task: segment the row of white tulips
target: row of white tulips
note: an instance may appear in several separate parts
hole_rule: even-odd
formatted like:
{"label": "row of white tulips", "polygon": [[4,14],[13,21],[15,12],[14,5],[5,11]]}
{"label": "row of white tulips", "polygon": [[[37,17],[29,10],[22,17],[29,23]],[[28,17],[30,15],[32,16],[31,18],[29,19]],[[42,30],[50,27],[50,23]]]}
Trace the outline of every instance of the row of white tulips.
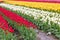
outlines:
{"label": "row of white tulips", "polygon": [[0,6],[8,8],[15,11],[18,11],[24,14],[31,16],[33,16],[35,20],[40,18],[41,17],[43,18],[41,20],[45,22],[46,22],[47,18],[49,21],[49,25],[51,20],[53,22],[59,24],[60,24],[60,14],[54,12],[50,12],[42,10],[35,9],[26,7],[21,6],[9,5],[11,4],[0,3]]}

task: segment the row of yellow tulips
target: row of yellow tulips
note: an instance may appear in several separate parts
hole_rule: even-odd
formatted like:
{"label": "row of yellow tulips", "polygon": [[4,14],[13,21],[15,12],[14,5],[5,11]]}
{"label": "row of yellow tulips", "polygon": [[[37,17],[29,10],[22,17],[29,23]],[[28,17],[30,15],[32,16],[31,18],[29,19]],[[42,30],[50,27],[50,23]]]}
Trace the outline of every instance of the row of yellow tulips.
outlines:
{"label": "row of yellow tulips", "polygon": [[59,12],[60,10],[60,4],[58,3],[50,3],[38,2],[39,3],[35,2],[30,2],[18,1],[5,1],[5,3],[14,4],[21,5],[34,8],[43,9],[47,10],[51,10]]}

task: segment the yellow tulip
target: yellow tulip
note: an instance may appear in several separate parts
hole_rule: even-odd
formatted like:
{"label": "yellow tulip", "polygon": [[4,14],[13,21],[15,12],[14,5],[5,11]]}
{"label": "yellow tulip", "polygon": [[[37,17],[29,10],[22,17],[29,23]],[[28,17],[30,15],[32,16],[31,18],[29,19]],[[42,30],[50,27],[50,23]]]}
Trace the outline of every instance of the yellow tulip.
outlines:
{"label": "yellow tulip", "polygon": [[30,2],[18,1],[5,1],[5,3],[7,3],[17,5],[15,4],[20,5],[21,5],[34,8],[43,9],[50,10],[54,10],[55,11],[60,10],[60,4],[58,3],[50,3],[38,2]]}

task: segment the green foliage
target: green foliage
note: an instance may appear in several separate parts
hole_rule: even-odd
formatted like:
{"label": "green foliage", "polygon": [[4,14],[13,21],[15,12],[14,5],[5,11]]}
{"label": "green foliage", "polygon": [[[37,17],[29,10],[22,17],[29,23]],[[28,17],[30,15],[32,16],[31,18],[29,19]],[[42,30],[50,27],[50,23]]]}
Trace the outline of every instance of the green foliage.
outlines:
{"label": "green foliage", "polygon": [[17,40],[16,36],[13,36],[13,33],[8,32],[8,34],[4,33],[6,32],[1,29],[0,30],[0,40]]}
{"label": "green foliage", "polygon": [[[36,20],[35,21],[33,16],[31,16],[31,17],[27,15],[20,13],[22,12],[12,10],[11,11],[15,12],[19,15],[28,20],[32,22],[39,27],[37,28],[40,29],[46,32],[50,32],[56,36],[56,37],[60,38],[60,26],[58,24],[51,21],[49,25],[48,22],[49,24],[48,20],[49,21],[48,19],[46,22],[44,22],[40,20],[42,18],[40,18]],[[51,14],[50,17],[52,17]],[[51,11],[51,10],[50,9],[50,11]],[[58,35],[59,35],[59,36],[58,37]]]}
{"label": "green foliage", "polygon": [[11,20],[4,15],[2,16],[8,21],[9,25],[13,27],[15,29],[19,31],[19,35],[22,35],[18,38],[21,38],[25,40],[36,40],[36,33],[34,29],[32,28],[29,29],[27,28],[23,25],[21,26],[17,23]]}
{"label": "green foliage", "polygon": [[[40,20],[42,18],[40,18],[36,20],[35,21],[32,15],[30,18],[30,16],[20,13],[22,12],[15,11],[17,14],[28,20],[32,22],[39,27],[37,28],[40,29],[46,32],[50,32],[55,35],[58,35],[57,31],[58,32],[60,33],[60,26],[58,24],[51,21],[49,26],[48,22],[49,24],[48,20],[49,22],[48,18],[46,22],[44,22]],[[60,38],[60,37],[56,36],[56,37]],[[60,35],[60,34],[59,33],[59,35]]]}
{"label": "green foliage", "polygon": [[[35,29],[28,29],[24,26],[20,26],[16,23],[15,23],[11,22],[10,24],[11,24],[11,26],[12,26],[17,29],[20,33],[23,39],[26,40],[36,40],[35,37],[36,39],[36,34],[34,30]],[[12,25],[11,23],[13,23]]]}

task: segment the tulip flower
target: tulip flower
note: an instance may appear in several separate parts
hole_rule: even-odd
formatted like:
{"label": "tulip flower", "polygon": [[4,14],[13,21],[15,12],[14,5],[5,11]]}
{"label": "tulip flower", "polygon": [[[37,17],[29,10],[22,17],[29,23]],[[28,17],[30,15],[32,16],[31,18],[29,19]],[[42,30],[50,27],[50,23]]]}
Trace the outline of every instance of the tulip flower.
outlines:
{"label": "tulip flower", "polygon": [[[9,29],[8,23],[0,14],[0,28],[5,31],[6,34],[8,32],[6,31],[13,33],[11,32],[14,32],[14,28],[13,30],[11,26]],[[10,30],[11,31],[9,31],[9,30]]]}
{"label": "tulip flower", "polygon": [[17,23],[22,24],[29,28],[32,27],[32,28],[36,28],[36,25],[35,25],[22,17],[13,12],[12,12],[1,7],[0,6],[0,11],[6,16],[10,19],[17,22]]}
{"label": "tulip flower", "polygon": [[14,31],[14,30],[10,25],[9,30],[9,32],[13,33]]}

